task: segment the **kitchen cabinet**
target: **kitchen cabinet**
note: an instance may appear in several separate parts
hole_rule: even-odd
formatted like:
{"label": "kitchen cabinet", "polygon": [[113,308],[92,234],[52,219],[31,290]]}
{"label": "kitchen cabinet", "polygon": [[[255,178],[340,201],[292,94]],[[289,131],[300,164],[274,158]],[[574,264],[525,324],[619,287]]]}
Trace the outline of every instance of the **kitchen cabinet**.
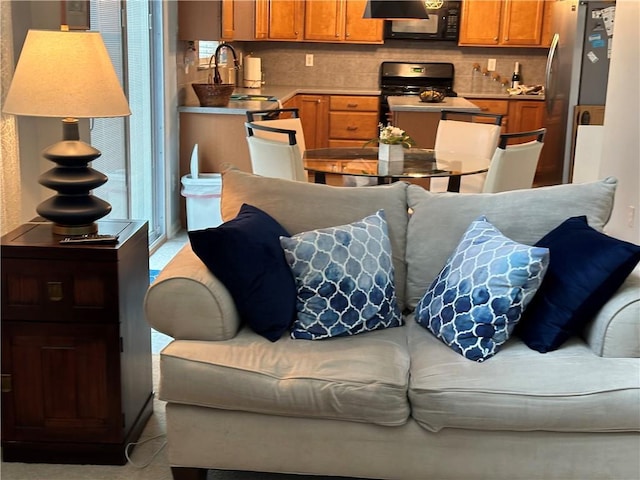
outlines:
{"label": "kitchen cabinet", "polygon": [[[194,40],[200,40],[219,41],[222,35],[222,5],[221,0],[204,1],[196,0],[178,0],[178,39],[187,41]],[[224,13],[228,14],[228,10]]]}
{"label": "kitchen cabinet", "polygon": [[383,43],[382,33],[383,29],[383,21],[375,19],[363,19],[362,15],[366,5],[366,0],[310,0],[305,2],[305,20],[304,39],[314,41],[335,42],[372,43]]}
{"label": "kitchen cabinet", "polygon": [[329,147],[361,147],[369,140],[378,137],[379,107],[379,98],[374,96],[361,96],[331,95],[329,101]]}
{"label": "kitchen cabinet", "polygon": [[299,41],[303,40],[304,26],[304,2],[297,0],[269,0],[266,10],[268,18],[267,22],[268,26],[267,40]]}
{"label": "kitchen cabinet", "polygon": [[[464,46],[534,47],[549,46],[543,42],[543,26],[548,30],[550,20],[545,18],[545,13],[551,15],[551,3],[547,0],[500,0],[474,1],[464,0],[462,6],[459,45]],[[545,31],[546,36],[544,41],[550,41],[549,32]]]}
{"label": "kitchen cabinet", "polygon": [[2,444],[4,461],[51,463],[88,463],[121,465],[126,463],[125,446],[136,441],[152,412],[153,399],[151,349],[151,330],[144,317],[143,299],[149,284],[148,259],[148,228],[146,222],[123,220],[106,220],[98,223],[100,233],[120,236],[117,245],[59,245],[60,237],[52,235],[50,223],[38,219],[22,226],[2,237],[2,311],[1,326],[2,348]]}
{"label": "kitchen cabinet", "polygon": [[310,149],[317,148],[323,148],[328,146],[328,115],[329,95],[321,95],[299,94],[295,98],[299,112],[304,132],[305,142],[306,148]]}
{"label": "kitchen cabinet", "polygon": [[[480,108],[481,112],[485,113],[498,114],[503,115],[502,120],[502,132],[506,133],[510,132],[509,127],[509,106],[510,100],[492,99],[470,99],[471,102]],[[491,119],[486,119],[487,123],[493,123]],[[485,120],[478,117],[478,121],[483,122]]]}

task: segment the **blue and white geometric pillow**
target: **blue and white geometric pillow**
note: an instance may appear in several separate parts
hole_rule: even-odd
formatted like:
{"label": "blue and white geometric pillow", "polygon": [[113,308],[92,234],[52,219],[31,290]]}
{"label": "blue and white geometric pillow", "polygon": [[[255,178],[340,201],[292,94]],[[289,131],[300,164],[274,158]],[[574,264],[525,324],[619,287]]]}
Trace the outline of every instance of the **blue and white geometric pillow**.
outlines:
{"label": "blue and white geometric pillow", "polygon": [[374,214],[351,224],[299,233],[290,237],[280,237],[280,242],[295,279],[297,291],[297,316],[292,328],[291,337],[299,339],[319,339],[356,334],[379,329],[400,326],[403,321],[396,299],[391,251],[387,224],[383,209]]}
{"label": "blue and white geometric pillow", "polygon": [[418,323],[427,329],[452,349],[469,359],[481,362],[496,354],[502,344],[507,341],[524,310],[535,294],[541,283],[548,266],[549,252],[547,248],[533,247],[517,243],[507,238],[482,216],[471,223],[457,247],[437,277],[417,305],[415,318]]}

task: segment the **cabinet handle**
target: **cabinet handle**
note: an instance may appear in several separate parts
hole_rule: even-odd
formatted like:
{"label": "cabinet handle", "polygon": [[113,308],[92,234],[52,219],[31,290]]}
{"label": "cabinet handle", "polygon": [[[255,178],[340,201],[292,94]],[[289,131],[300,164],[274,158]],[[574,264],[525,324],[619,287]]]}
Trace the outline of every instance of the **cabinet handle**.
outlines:
{"label": "cabinet handle", "polygon": [[63,300],[63,293],[62,282],[47,282],[47,291],[49,300],[55,302]]}
{"label": "cabinet handle", "polygon": [[494,37],[493,40],[497,42],[499,40],[498,37]]}
{"label": "cabinet handle", "polygon": [[359,128],[358,127],[352,126],[348,126],[347,129],[349,131],[355,131]]}
{"label": "cabinet handle", "polygon": [[347,106],[349,108],[357,108],[358,104],[356,103],[348,103]]}
{"label": "cabinet handle", "polygon": [[0,389],[2,393],[7,393],[12,392],[12,378],[11,374],[2,374],[1,377],[1,389]]}

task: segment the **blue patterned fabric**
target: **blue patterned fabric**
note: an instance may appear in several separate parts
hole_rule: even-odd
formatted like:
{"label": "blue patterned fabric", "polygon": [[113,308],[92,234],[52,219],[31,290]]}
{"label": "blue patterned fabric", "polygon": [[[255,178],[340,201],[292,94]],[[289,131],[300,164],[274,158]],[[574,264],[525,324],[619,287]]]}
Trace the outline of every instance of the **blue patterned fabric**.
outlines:
{"label": "blue patterned fabric", "polygon": [[294,322],[291,333],[292,338],[307,339],[320,339],[338,336],[352,335],[378,329],[402,325],[402,318],[396,299],[391,251],[387,225],[383,209],[374,214],[351,224],[300,233],[289,238],[281,237],[280,242],[295,279],[297,291],[297,318]]}
{"label": "blue patterned fabric", "polygon": [[470,225],[456,248],[435,280],[418,303],[416,309],[415,320],[455,351],[469,359],[481,362],[493,356],[508,339],[524,310],[540,286],[548,265],[549,249],[520,244],[509,239],[487,221],[486,217],[481,216]]}

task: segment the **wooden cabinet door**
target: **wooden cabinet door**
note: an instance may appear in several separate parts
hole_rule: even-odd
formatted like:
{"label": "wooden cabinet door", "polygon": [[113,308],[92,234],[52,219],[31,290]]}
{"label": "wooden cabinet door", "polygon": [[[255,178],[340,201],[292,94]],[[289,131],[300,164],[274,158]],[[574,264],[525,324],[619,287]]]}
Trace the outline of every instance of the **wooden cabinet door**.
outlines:
{"label": "wooden cabinet door", "polygon": [[221,39],[226,40],[234,40],[234,4],[235,0],[222,0],[221,7],[222,26]]}
{"label": "wooden cabinet door", "polygon": [[305,21],[304,40],[329,41],[338,41],[344,39],[344,23],[345,25],[343,0],[308,0],[305,2]]}
{"label": "wooden cabinet door", "polygon": [[320,148],[328,147],[328,96],[324,95],[297,95],[296,97],[305,138],[305,144],[307,149]]}
{"label": "wooden cabinet door", "polygon": [[544,7],[544,0],[507,0],[504,5],[502,15],[502,22],[501,33],[499,42],[501,45],[518,46],[532,46],[541,45]]}
{"label": "wooden cabinet door", "polygon": [[467,1],[462,2],[461,21],[461,25],[459,39],[459,45],[498,45],[500,36],[501,13],[503,4],[503,0],[471,1]]}
{"label": "wooden cabinet door", "polygon": [[205,40],[216,41],[220,39],[221,33],[221,5],[220,0],[209,1],[191,0],[178,0],[178,39],[187,41],[192,40]]}
{"label": "wooden cabinet door", "polygon": [[544,0],[544,10],[542,26],[542,31],[541,46],[550,47],[552,39],[555,32],[553,30],[553,6],[554,0]]}
{"label": "wooden cabinet door", "polygon": [[283,40],[294,41],[303,39],[303,30],[304,2],[297,0],[270,0],[268,16],[269,18],[269,26],[268,39],[273,40]]}
{"label": "wooden cabinet door", "polygon": [[508,132],[511,133],[534,130],[542,127],[544,123],[545,105],[543,101],[527,100],[511,100],[509,103],[509,116],[510,120],[509,125]]}
{"label": "wooden cabinet door", "polygon": [[268,39],[269,25],[269,16],[268,11],[269,9],[268,0],[255,0],[255,29],[254,36],[256,40],[264,39]]}
{"label": "wooden cabinet door", "polygon": [[123,428],[120,400],[120,375],[118,325],[7,322],[2,325],[2,360],[3,376],[10,378],[9,384],[3,384],[3,410],[2,437],[17,442],[118,442]]}
{"label": "wooden cabinet door", "polygon": [[367,0],[346,0],[345,25],[345,41],[357,43],[383,43],[383,20],[373,19],[362,19]]}

